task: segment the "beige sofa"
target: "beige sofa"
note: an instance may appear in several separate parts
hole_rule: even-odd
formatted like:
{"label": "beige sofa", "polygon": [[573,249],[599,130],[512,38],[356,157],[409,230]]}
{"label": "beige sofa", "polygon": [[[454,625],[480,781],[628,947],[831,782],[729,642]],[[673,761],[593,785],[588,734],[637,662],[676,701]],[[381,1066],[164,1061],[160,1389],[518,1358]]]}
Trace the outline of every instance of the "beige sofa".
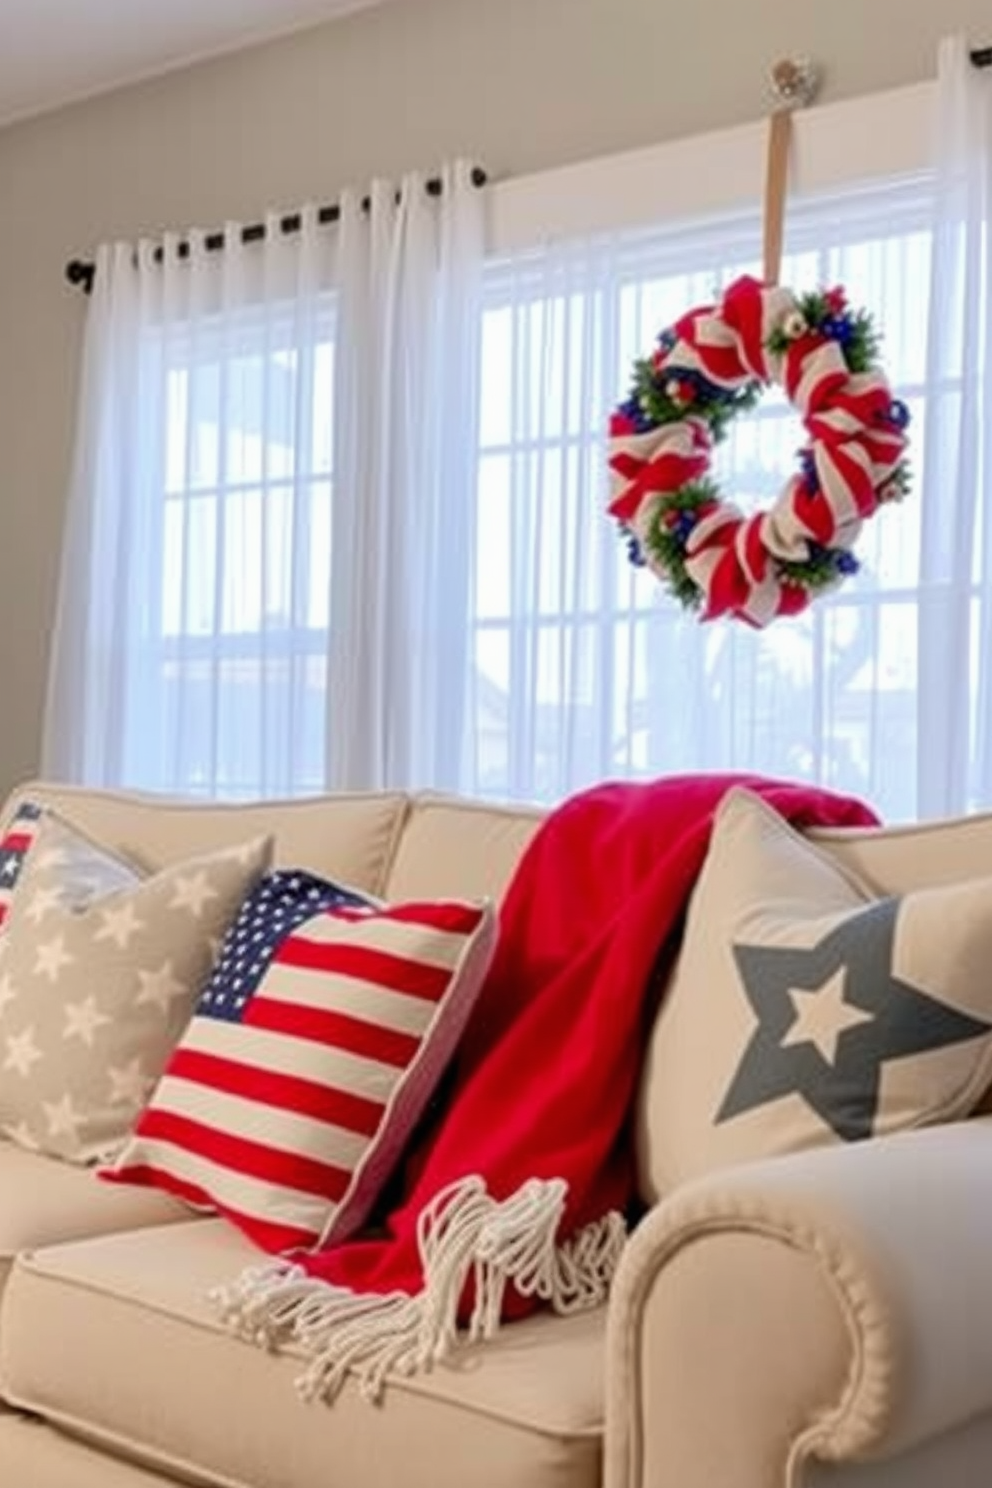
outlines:
{"label": "beige sofa", "polygon": [[[992,1119],[732,1170],[666,1196],[629,1242],[608,1310],[577,1317],[536,1316],[429,1376],[393,1382],[379,1407],[348,1389],[333,1407],[304,1405],[293,1391],[300,1360],[266,1354],[226,1335],[205,1298],[256,1258],[236,1231],[148,1192],[106,1187],[86,1173],[0,1143],[0,1488],[159,1488],[177,1482],[239,1488],[725,1488],[983,1488],[992,1482]],[[432,797],[381,795],[245,807],[191,806],[138,797],[40,786],[31,790],[104,839],[163,863],[264,827],[276,831],[281,863],[301,864],[388,896],[500,893],[540,814]],[[935,828],[818,836],[890,890],[992,872],[992,817]]]}

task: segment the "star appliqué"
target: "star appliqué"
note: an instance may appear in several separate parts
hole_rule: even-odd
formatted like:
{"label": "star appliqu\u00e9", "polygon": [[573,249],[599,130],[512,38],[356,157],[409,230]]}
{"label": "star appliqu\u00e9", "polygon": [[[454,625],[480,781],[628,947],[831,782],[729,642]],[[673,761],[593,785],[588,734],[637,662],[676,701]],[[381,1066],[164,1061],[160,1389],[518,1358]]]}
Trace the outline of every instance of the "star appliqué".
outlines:
{"label": "star appliqu\u00e9", "polygon": [[41,1102],[47,1123],[49,1135],[54,1138],[65,1137],[74,1145],[78,1142],[79,1128],[86,1117],[75,1109],[70,1095],[64,1095],[57,1103]]}
{"label": "star appliqu\u00e9", "polygon": [[200,918],[207,903],[218,897],[217,891],[209,885],[206,872],[201,871],[187,876],[177,876],[175,883],[175,890],[170,907],[187,909],[195,918]]}
{"label": "star appliqu\u00e9", "polygon": [[743,987],[759,1022],[715,1119],[719,1124],[789,1095],[799,1095],[843,1141],[856,1141],[872,1136],[878,1110],[881,1070],[887,1062],[991,1035],[992,1026],[936,999],[892,973],[894,943],[901,900],[893,898],[877,902],[852,915],[810,949],[735,945],[732,951]]}
{"label": "star appliqu\u00e9", "polygon": [[114,1106],[121,1105],[137,1108],[143,1105],[151,1088],[155,1082],[145,1071],[139,1058],[135,1058],[125,1067],[111,1067],[108,1071],[110,1086],[110,1104]]}
{"label": "star appliqu\u00e9", "polygon": [[795,1021],[783,1038],[783,1047],[792,1047],[805,1043],[814,1045],[828,1064],[836,1066],[839,1045],[842,1034],[849,1029],[859,1027],[874,1020],[875,1014],[845,1002],[846,970],[842,968],[827,980],[822,987],[810,992],[792,989],[790,993],[795,1011]]}
{"label": "star appliqu\u00e9", "polygon": [[169,1016],[173,1001],[186,995],[188,991],[186,984],[176,978],[173,972],[172,962],[167,959],[157,971],[138,971],[141,990],[137,999],[140,1004],[151,1003],[165,1015]]}
{"label": "star appliqu\u00e9", "polygon": [[131,938],[143,928],[143,922],[136,916],[133,904],[129,901],[117,908],[103,911],[101,926],[95,937],[96,941],[110,940],[122,950],[126,950]]}
{"label": "star appliqu\u00e9", "polygon": [[25,1078],[30,1076],[33,1065],[44,1057],[35,1042],[35,1029],[31,1027],[17,1035],[8,1037],[6,1041],[6,1056],[3,1068],[15,1071]]}
{"label": "star appliqu\u00e9", "polygon": [[91,995],[79,1003],[66,1005],[64,1009],[65,1025],[62,1037],[66,1040],[78,1038],[89,1048],[94,1047],[95,1037],[100,1028],[111,1023],[113,1019],[99,1010],[95,996]]}
{"label": "star appliqu\u00e9", "polygon": [[65,950],[64,938],[60,937],[39,946],[37,950],[34,970],[36,975],[46,974],[53,983],[57,981],[63,969],[76,959]]}

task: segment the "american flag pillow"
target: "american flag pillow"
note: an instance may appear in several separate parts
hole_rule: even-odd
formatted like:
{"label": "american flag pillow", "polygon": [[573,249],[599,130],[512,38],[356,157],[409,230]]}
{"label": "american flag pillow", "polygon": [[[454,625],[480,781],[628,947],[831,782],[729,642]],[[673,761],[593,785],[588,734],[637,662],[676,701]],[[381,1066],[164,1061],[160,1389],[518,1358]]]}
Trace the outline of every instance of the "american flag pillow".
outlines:
{"label": "american flag pillow", "polygon": [[41,807],[32,802],[22,802],[0,838],[0,934],[5,927],[16,886],[28,854],[37,835],[42,812]]}
{"label": "american flag pillow", "polygon": [[447,1065],[483,982],[496,941],[495,913],[487,902],[447,901],[382,905],[307,873],[280,871],[268,875],[246,899],[184,1035],[125,1148],[100,1175],[112,1181],[160,1187],[201,1209],[222,1213],[267,1252],[311,1249],[344,1240],[364,1223]]}

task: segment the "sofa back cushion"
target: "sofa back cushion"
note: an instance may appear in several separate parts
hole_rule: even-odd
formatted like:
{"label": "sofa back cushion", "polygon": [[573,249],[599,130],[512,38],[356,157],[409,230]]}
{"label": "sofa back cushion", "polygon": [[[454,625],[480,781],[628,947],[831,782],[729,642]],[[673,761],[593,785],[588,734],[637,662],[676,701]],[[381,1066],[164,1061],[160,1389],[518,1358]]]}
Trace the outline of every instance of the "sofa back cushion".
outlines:
{"label": "sofa back cushion", "polygon": [[911,825],[861,829],[812,829],[808,834],[811,841],[825,850],[844,867],[873,882],[881,893],[903,893],[922,888],[940,886],[992,875],[992,812],[948,820]]}
{"label": "sofa back cushion", "polygon": [[[807,836],[817,847],[881,898],[992,877],[992,813],[947,821],[886,828],[850,829],[812,829]],[[648,1203],[664,1197],[659,1154],[666,1146],[667,1136],[653,1128],[668,1102],[656,1083],[663,1078],[663,1061],[654,1056],[659,1037],[657,1024],[654,1038],[649,1044],[636,1106],[635,1142],[640,1188]],[[992,1108],[992,1099],[986,1098],[978,1112]],[[679,961],[673,971],[673,983],[682,968]]]}
{"label": "sofa back cushion", "polygon": [[9,822],[24,799],[51,807],[87,834],[150,871],[257,836],[272,835],[275,840],[275,867],[302,867],[375,895],[380,895],[409,809],[409,798],[401,793],[344,794],[252,803],[194,802],[136,792],[87,789],[44,782],[29,784],[16,791],[2,812],[3,822]]}
{"label": "sofa back cushion", "polygon": [[522,854],[547,812],[538,807],[491,805],[458,797],[425,793],[415,797],[383,890],[389,902],[421,898],[502,898]]}

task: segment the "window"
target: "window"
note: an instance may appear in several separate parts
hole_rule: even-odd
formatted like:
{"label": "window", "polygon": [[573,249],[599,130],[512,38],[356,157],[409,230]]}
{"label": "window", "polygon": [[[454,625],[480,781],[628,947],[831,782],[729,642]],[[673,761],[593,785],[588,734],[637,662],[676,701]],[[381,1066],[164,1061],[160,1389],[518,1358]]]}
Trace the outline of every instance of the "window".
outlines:
{"label": "window", "polygon": [[[913,504],[881,515],[861,539],[862,574],[797,622],[757,635],[729,625],[701,627],[666,599],[653,579],[633,568],[605,512],[605,413],[623,392],[631,363],[666,324],[744,271],[758,272],[759,224],[749,215],[516,255],[489,264],[483,320],[475,594],[464,789],[479,794],[551,801],[605,776],[641,777],[702,769],[751,769],[806,778],[869,796],[891,816],[911,814],[915,772],[916,621],[919,524]],[[196,333],[149,333],[142,376],[157,392],[146,436],[157,483],[151,501],[142,644],[134,648],[124,774],[130,783],[229,799],[317,791],[324,786],[333,465],[334,308],[329,296],[304,329],[273,305],[196,322]],[[928,195],[924,181],[913,179],[881,189],[818,199],[792,214],[785,282],[799,286],[843,282],[885,331],[885,365],[914,413],[913,468],[921,469],[924,335],[929,268]],[[717,473],[746,509],[772,502],[800,435],[782,398],[769,394],[758,411],[738,423],[722,450]]]}
{"label": "window", "polygon": [[[733,768],[797,776],[867,796],[893,819],[915,812],[919,504],[883,512],[862,536],[860,575],[797,621],[756,635],[732,625],[701,626],[666,598],[654,578],[633,568],[606,512],[605,418],[625,389],[631,363],[673,319],[745,271],[758,272],[760,223],[752,213],[518,251],[489,260],[485,278],[469,666],[449,683],[467,698],[461,788],[474,794],[553,801],[602,778]],[[120,779],[129,785],[238,799],[319,791],[326,787],[335,389],[335,298],[323,291],[304,313],[275,297],[146,325],[140,360],[140,478],[146,485],[126,548],[134,562],[128,606],[138,632],[128,645]],[[912,462],[921,473],[930,195],[926,179],[906,176],[894,183],[810,198],[791,211],[784,281],[797,287],[843,282],[884,331],[886,368],[915,415]],[[793,462],[799,426],[782,399],[769,394],[757,412],[739,421],[721,451],[718,473],[745,509],[770,504]]]}
{"label": "window", "polygon": [[[654,578],[634,569],[606,517],[604,413],[623,394],[631,363],[673,319],[743,272],[758,272],[760,227],[754,215],[517,256],[489,266],[484,325],[470,769],[465,788],[483,794],[552,800],[605,776],[645,776],[703,769],[749,769],[797,776],[867,795],[892,817],[911,815],[915,799],[916,699],[919,515],[913,502],[881,513],[860,539],[861,574],[797,622],[754,635],[741,626],[701,626],[665,598]],[[916,177],[887,187],[814,200],[791,213],[783,281],[798,288],[842,282],[883,330],[885,368],[914,413],[913,467],[922,471],[923,390],[930,247],[927,184]],[[757,413],[739,421],[723,448],[717,474],[746,509],[769,504],[792,465],[800,427],[782,397],[767,396]]]}
{"label": "window", "polygon": [[148,524],[141,645],[133,648],[125,749],[128,782],[197,795],[236,798],[319,791],[324,781],[333,465],[334,311],[327,299],[318,316],[302,326],[276,304],[197,321],[195,333],[181,325],[146,333],[141,376],[147,389],[144,467],[153,486],[139,506]]}
{"label": "window", "polygon": [[[932,498],[883,512],[861,537],[861,574],[798,621],[757,634],[684,616],[651,576],[632,568],[607,513],[607,414],[626,389],[631,365],[666,324],[759,262],[761,170],[767,139],[764,123],[501,184],[482,207],[460,163],[439,197],[344,193],[335,229],[304,208],[299,235],[226,233],[221,254],[204,237],[100,248],[45,732],[46,766],[67,778],[239,799],[401,783],[552,802],[601,778],[734,768],[798,776],[868,796],[895,819],[946,803],[988,796],[989,750],[978,694],[987,688],[987,563],[974,509],[987,498],[972,451],[947,493],[958,514],[946,543]],[[935,176],[927,168],[933,88],[923,86],[802,115],[784,277],[798,287],[840,281],[881,323],[887,372],[916,415],[911,458],[921,485],[928,426],[938,479],[983,391],[978,360],[946,355],[947,373],[925,366]],[[792,469],[800,432],[786,404],[770,395],[723,445],[719,473],[744,509],[769,505]],[[916,739],[922,692],[949,723]],[[942,257],[933,262],[941,301],[955,289]],[[975,545],[972,595],[961,581]]]}

